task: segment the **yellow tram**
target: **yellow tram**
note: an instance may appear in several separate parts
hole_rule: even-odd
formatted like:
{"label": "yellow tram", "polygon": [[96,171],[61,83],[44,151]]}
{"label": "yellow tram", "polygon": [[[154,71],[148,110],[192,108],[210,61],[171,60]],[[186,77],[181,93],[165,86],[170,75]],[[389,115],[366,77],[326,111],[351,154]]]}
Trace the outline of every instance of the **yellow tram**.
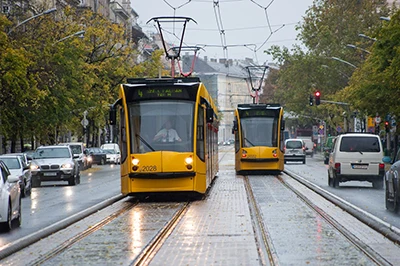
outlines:
{"label": "yellow tram", "polygon": [[199,196],[203,195],[211,184],[218,171],[218,113],[211,97],[203,83],[198,78],[190,77],[184,78],[128,79],[126,84],[120,84],[119,98],[110,109],[110,123],[115,125],[117,109],[119,109],[120,118],[119,129],[121,153],[121,192],[125,195],[137,195],[141,193],[176,192],[187,192]]}
{"label": "yellow tram", "polygon": [[235,135],[235,169],[237,173],[241,174],[249,172],[281,172],[284,168],[284,129],[283,108],[278,104],[239,104],[235,112],[233,131]]}

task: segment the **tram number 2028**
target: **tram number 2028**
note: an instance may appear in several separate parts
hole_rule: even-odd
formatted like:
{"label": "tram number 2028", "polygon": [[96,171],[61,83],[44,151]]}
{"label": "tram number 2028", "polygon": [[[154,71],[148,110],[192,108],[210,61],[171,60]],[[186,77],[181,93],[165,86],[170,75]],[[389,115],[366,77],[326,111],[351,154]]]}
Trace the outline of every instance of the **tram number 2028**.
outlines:
{"label": "tram number 2028", "polygon": [[143,172],[152,172],[157,171],[157,166],[155,165],[150,165],[146,166],[143,166],[141,170]]}

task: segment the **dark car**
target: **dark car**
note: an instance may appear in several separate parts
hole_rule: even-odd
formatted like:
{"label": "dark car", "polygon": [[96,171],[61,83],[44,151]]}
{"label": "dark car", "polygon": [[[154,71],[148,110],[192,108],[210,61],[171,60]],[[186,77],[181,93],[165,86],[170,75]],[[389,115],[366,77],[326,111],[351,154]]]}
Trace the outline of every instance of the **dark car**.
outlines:
{"label": "dark car", "polygon": [[87,154],[91,157],[92,161],[92,164],[98,164],[102,165],[106,163],[106,153],[103,149],[95,147],[91,147],[93,148],[87,148]]}
{"label": "dark car", "polygon": [[390,211],[396,212],[399,210],[400,200],[400,178],[399,174],[400,162],[400,149],[392,162],[390,169],[386,172],[385,177],[385,197],[386,209]]}
{"label": "dark car", "polygon": [[328,164],[329,162],[329,154],[331,153],[332,149],[333,142],[336,137],[334,136],[329,136],[326,140],[325,144],[323,148],[324,158],[324,164]]}

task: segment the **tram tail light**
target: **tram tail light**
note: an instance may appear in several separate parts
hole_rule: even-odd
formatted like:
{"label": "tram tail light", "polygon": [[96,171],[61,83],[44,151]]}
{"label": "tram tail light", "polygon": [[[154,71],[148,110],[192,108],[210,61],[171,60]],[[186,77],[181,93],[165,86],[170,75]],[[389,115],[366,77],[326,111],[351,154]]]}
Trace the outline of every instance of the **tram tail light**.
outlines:
{"label": "tram tail light", "polygon": [[191,170],[193,167],[193,160],[192,156],[188,156],[190,157],[186,157],[184,161],[185,161],[186,166],[188,170]]}
{"label": "tram tail light", "polygon": [[341,164],[339,163],[335,163],[335,170],[337,174],[340,174],[341,170],[340,168]]}
{"label": "tram tail light", "polygon": [[246,150],[242,150],[242,158],[246,158],[247,156],[247,151]]}
{"label": "tram tail light", "polygon": [[139,163],[140,163],[139,159],[135,158],[133,158],[132,161],[133,167],[131,168],[135,171],[137,171],[139,168]]}
{"label": "tram tail light", "polygon": [[273,157],[275,157],[276,159],[277,155],[277,149],[274,149],[272,152]]}

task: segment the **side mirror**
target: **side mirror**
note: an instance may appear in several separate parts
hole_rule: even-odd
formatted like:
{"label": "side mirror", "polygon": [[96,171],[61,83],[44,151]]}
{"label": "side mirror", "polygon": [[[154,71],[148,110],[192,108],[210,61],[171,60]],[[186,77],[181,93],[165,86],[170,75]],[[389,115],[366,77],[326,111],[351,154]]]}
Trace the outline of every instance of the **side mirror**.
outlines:
{"label": "side mirror", "polygon": [[214,118],[214,113],[212,108],[207,108],[206,111],[206,122],[208,123],[212,123]]}
{"label": "side mirror", "polygon": [[109,124],[112,125],[116,125],[116,109],[112,107],[111,107],[109,111]]}
{"label": "side mirror", "polygon": [[15,176],[10,176],[12,175],[8,176],[8,182],[11,183],[15,183],[19,181],[19,178]]}
{"label": "side mirror", "polygon": [[233,123],[233,129],[231,130],[235,131],[238,131],[238,124],[237,120],[234,120]]}
{"label": "side mirror", "polygon": [[392,163],[391,157],[389,156],[384,156],[382,160],[383,162],[388,164],[391,163]]}

